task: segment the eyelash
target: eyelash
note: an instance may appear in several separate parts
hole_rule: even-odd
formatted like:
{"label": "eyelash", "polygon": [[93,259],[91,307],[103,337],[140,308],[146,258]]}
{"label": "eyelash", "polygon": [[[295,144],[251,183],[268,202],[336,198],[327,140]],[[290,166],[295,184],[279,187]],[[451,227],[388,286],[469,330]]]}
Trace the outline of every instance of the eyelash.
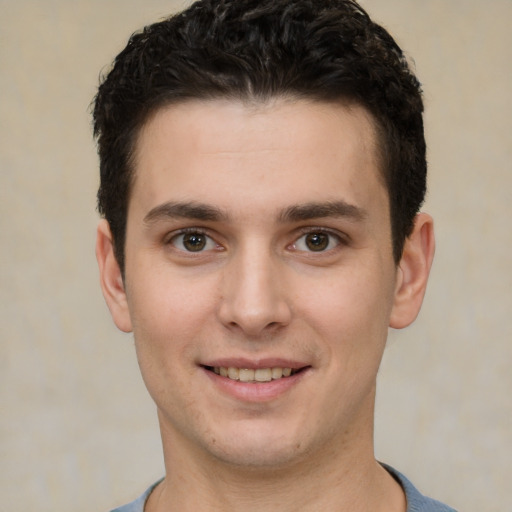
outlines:
{"label": "eyelash", "polygon": [[[214,241],[214,240],[204,229],[192,227],[190,228],[184,228],[175,233],[168,237],[165,243],[168,245],[174,245],[173,241],[174,242],[180,237],[182,237],[188,234],[201,236],[207,238],[206,245],[209,241],[214,244],[216,249],[222,247]],[[197,251],[189,251],[185,249],[180,249],[176,248],[181,252],[191,254],[204,252],[203,248]]]}
{"label": "eyelash", "polygon": [[[337,232],[321,227],[308,227],[300,230],[301,235],[295,239],[295,241],[289,246],[300,252],[303,252],[311,254],[316,254],[331,253],[335,250],[341,245],[348,245],[348,240],[343,235]],[[329,245],[334,241],[336,245],[333,247],[317,251],[312,250],[306,251],[308,250],[295,249],[299,241],[309,235],[324,235],[328,237],[328,243]]]}
{"label": "eyelash", "polygon": [[[348,245],[348,239],[339,233],[320,227],[308,227],[299,229],[300,235],[294,239],[293,243],[287,246],[287,249],[294,250],[303,253],[315,254],[330,253],[335,250],[341,245]],[[208,233],[207,231],[201,228],[192,227],[188,228],[184,228],[168,236],[165,241],[166,245],[172,245],[179,251],[186,254],[205,253],[204,247],[196,251],[177,248],[174,243],[178,238],[188,234],[202,236],[207,238],[206,244],[211,243],[215,245],[214,249],[223,250],[222,245],[218,244]],[[328,237],[328,244],[330,245],[335,242],[335,246],[317,251],[313,250],[297,249],[297,243],[308,235],[323,235]]]}

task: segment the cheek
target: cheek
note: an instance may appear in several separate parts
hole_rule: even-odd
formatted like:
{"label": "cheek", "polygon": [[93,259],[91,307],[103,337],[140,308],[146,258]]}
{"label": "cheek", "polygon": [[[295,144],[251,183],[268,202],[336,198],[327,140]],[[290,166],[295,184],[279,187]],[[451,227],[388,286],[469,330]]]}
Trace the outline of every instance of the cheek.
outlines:
{"label": "cheek", "polygon": [[150,271],[140,272],[140,279],[134,280],[128,291],[128,300],[134,326],[134,330],[138,327],[146,330],[154,337],[168,336],[178,334],[197,327],[203,322],[199,321],[212,309],[212,304],[215,299],[213,295],[216,288],[213,283],[206,280],[192,279],[174,272],[170,272],[165,268],[160,272]]}
{"label": "cheek", "polygon": [[192,372],[195,368],[194,363],[199,345],[212,330],[212,323],[214,307],[214,299],[212,293],[207,292],[217,289],[206,282],[199,282],[163,272],[156,273],[140,272],[144,279],[133,280],[128,290],[128,296],[138,361],[146,384],[152,395],[154,388],[164,381],[175,381],[184,377],[183,372]]}
{"label": "cheek", "polygon": [[[138,295],[136,303],[132,304],[134,313],[133,318],[133,329],[137,359],[145,385],[156,404],[161,407],[174,404],[179,408],[184,407],[187,400],[187,388],[184,384],[196,368],[194,364],[194,354],[195,340],[200,339],[197,329],[201,324],[197,314],[197,309],[187,308],[187,301],[179,300],[174,295],[161,293],[157,295],[148,294]],[[182,390],[178,394],[175,390]]]}
{"label": "cheek", "polygon": [[325,283],[308,287],[308,293],[303,295],[302,305],[296,311],[308,321],[327,343],[332,351],[342,351],[346,353],[367,353],[381,350],[387,336],[389,317],[391,310],[394,285],[390,280],[381,280],[380,276],[366,272],[340,272],[338,276],[333,276]]}

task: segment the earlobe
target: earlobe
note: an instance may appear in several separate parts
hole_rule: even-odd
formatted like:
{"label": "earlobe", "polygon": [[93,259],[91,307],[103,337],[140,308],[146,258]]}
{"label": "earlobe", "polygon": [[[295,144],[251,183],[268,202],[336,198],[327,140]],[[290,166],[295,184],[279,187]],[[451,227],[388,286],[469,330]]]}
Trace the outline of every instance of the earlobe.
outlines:
{"label": "earlobe", "polygon": [[100,221],[97,229],[96,250],[96,256],[99,268],[100,278],[100,283],[104,297],[115,324],[122,332],[132,332],[132,327],[122,274],[118,263],[114,253],[114,248],[112,236],[108,222],[104,219]]}
{"label": "earlobe", "polygon": [[432,217],[424,213],[419,213],[416,217],[413,231],[410,236],[406,239],[402,256],[397,274],[397,281],[393,306],[390,319],[390,327],[399,329],[410,325],[415,319],[419,313],[426,289],[429,274],[435,251],[435,243]]}

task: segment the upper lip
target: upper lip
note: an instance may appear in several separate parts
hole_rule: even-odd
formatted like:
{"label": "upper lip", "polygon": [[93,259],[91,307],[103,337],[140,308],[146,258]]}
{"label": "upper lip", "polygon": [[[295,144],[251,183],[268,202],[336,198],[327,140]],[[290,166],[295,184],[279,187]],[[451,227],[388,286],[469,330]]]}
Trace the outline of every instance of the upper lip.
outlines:
{"label": "upper lip", "polygon": [[236,368],[250,369],[279,368],[289,368],[297,370],[309,366],[307,363],[285,358],[273,357],[254,359],[256,358],[236,357],[237,358],[230,357],[228,358],[220,358],[209,360],[201,365],[203,366],[210,367],[223,367],[227,368],[231,367]]}

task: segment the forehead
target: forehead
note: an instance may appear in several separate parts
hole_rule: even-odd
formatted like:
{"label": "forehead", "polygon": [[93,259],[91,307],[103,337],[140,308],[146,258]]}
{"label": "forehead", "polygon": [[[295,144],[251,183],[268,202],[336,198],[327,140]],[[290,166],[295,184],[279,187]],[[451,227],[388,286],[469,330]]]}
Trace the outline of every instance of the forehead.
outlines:
{"label": "forehead", "polygon": [[353,201],[367,201],[370,195],[382,187],[377,154],[375,125],[371,116],[363,107],[358,106],[300,100],[278,99],[263,103],[221,100],[185,102],[159,109],[143,127],[137,141],[135,156],[135,175],[132,192],[132,200],[145,203],[148,207],[170,199],[182,201],[204,199],[221,203],[236,198],[238,205],[243,197],[245,207],[260,202],[263,208],[265,200],[283,202],[288,196],[293,203],[339,199],[338,194],[353,196],[342,198]]}
{"label": "forehead", "polygon": [[[343,143],[350,135],[346,125],[351,125],[352,131],[367,148],[373,150],[378,138],[375,120],[366,108],[353,102],[346,101],[328,102],[290,97],[276,97],[265,100],[252,99],[244,100],[217,99],[207,100],[192,99],[169,104],[156,109],[144,123],[136,140],[136,153],[139,157],[150,139],[163,133],[162,129],[169,131],[174,128],[181,132],[187,131],[186,138],[193,138],[197,141],[205,136],[201,142],[211,142],[212,146],[221,140],[228,143],[235,139],[226,140],[224,134],[237,132],[238,136],[237,142],[249,149],[260,142],[253,139],[259,127],[263,127],[270,136],[272,131],[277,131],[295,121],[299,122],[288,140],[293,144],[297,136],[306,136],[310,138],[315,132],[319,135],[313,139],[316,143],[325,136],[325,128],[329,129],[334,137],[342,135],[336,142]],[[213,126],[217,128],[217,138],[209,129]],[[281,144],[283,140],[275,140],[275,144]],[[307,122],[308,126],[303,125],[300,121]]]}

